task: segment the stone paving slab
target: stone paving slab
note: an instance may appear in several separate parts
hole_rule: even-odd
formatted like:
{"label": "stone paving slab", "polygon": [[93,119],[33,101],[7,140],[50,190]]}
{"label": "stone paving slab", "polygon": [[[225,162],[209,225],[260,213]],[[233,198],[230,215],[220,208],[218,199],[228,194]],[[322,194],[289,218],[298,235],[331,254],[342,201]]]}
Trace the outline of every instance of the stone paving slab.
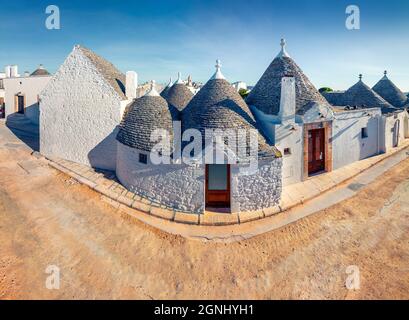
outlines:
{"label": "stone paving slab", "polygon": [[134,215],[141,214],[145,214],[178,223],[184,224],[208,226],[227,226],[237,224],[243,224],[274,216],[313,199],[343,183],[409,146],[409,141],[405,141],[400,147],[396,148],[390,152],[367,159],[361,161],[328,173],[312,177],[303,182],[284,187],[280,206],[265,209],[253,212],[242,212],[237,214],[233,214],[206,212],[202,215],[177,212],[171,208],[167,208],[157,203],[151,201],[131,192],[121,185],[116,178],[113,172],[100,170],[96,170],[87,166],[66,160],[53,157],[47,157],[50,166],[70,176],[79,182],[93,189],[101,194],[104,201],[116,208],[127,208],[126,212],[134,211]]}

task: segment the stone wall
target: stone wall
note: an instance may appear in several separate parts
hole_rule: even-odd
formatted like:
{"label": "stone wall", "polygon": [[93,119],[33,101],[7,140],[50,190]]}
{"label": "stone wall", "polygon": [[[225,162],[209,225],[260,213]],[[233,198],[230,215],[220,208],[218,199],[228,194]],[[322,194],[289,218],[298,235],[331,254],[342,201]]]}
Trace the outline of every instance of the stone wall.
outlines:
{"label": "stone wall", "polygon": [[[204,210],[204,187],[205,175],[204,166],[188,166],[183,164],[155,165],[150,162],[148,153],[124,145],[118,142],[118,149],[116,173],[119,180],[127,189],[143,197],[166,206],[183,212],[202,213]],[[148,155],[148,164],[143,164],[139,162],[139,153],[143,153]]]}
{"label": "stone wall", "polygon": [[121,119],[121,98],[102,76],[88,58],[83,55],[80,50],[74,49],[41,94],[40,135],[40,152],[47,156],[55,156],[101,169],[115,170],[116,162],[116,129]]}
{"label": "stone wall", "polygon": [[272,207],[278,205],[281,198],[282,186],[282,178],[281,174],[282,162],[282,158],[275,158],[268,160],[260,160],[258,164],[258,169],[256,173],[247,175],[240,172],[240,165],[231,165],[231,209],[232,213],[257,210]]}

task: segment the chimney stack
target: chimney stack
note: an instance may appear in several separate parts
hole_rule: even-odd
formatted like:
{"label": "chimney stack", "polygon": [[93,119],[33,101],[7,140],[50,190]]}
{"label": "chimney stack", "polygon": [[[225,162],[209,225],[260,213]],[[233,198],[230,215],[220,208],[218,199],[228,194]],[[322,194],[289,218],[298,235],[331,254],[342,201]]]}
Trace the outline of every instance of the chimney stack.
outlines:
{"label": "chimney stack", "polygon": [[128,100],[136,99],[137,95],[136,91],[137,87],[137,73],[133,71],[127,71],[126,74],[126,83],[125,94]]}
{"label": "chimney stack", "polygon": [[11,67],[12,66],[9,65],[5,66],[5,76],[6,78],[10,78],[11,76]]}
{"label": "chimney stack", "polygon": [[281,81],[281,94],[280,107],[279,116],[283,124],[286,123],[294,123],[295,121],[296,100],[295,85],[295,77],[283,77]]}
{"label": "chimney stack", "polygon": [[18,66],[16,65],[12,65],[11,68],[11,75],[9,76],[14,77],[19,77],[18,70]]}

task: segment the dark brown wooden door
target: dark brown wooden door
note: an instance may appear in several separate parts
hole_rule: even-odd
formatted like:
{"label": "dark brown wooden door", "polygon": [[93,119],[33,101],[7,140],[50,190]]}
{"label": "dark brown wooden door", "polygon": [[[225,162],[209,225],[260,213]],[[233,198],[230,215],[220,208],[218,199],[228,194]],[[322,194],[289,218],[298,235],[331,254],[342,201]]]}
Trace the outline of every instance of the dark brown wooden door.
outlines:
{"label": "dark brown wooden door", "polygon": [[325,129],[316,129],[308,131],[308,169],[310,175],[325,170]]}
{"label": "dark brown wooden door", "polygon": [[206,165],[206,206],[209,207],[227,208],[230,207],[230,165],[218,164],[211,165]]}

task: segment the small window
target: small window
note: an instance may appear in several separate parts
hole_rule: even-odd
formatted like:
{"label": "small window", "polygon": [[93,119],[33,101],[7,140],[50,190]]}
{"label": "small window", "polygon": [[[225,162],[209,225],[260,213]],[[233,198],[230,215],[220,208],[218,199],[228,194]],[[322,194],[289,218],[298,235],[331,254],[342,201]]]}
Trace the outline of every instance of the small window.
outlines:
{"label": "small window", "polygon": [[145,154],[139,153],[139,162],[145,164],[147,164],[147,155]]}
{"label": "small window", "polygon": [[284,155],[291,155],[291,148],[284,148]]}
{"label": "small window", "polygon": [[364,128],[362,128],[361,131],[361,136],[363,139],[368,138],[368,128],[366,127]]}

